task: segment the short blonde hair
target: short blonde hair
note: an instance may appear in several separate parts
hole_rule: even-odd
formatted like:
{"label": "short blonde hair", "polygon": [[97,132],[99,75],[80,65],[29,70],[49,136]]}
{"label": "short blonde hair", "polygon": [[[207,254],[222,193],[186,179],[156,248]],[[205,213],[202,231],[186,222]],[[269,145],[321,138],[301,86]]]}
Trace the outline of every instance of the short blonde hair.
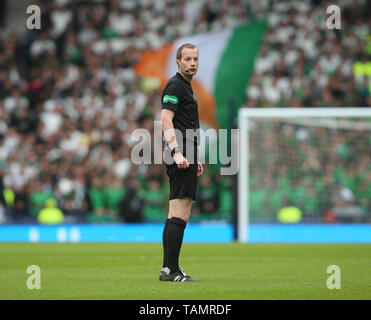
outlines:
{"label": "short blonde hair", "polygon": [[184,48],[193,49],[197,49],[198,51],[198,48],[194,45],[190,43],[187,43],[182,45],[177,49],[176,58],[176,59],[180,60],[182,56],[182,51]]}

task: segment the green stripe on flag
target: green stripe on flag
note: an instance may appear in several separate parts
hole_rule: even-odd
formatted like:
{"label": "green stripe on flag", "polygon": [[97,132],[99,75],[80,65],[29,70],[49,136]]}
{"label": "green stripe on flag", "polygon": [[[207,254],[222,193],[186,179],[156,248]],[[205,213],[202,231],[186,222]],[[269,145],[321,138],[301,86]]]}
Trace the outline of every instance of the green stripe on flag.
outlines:
{"label": "green stripe on flag", "polygon": [[[214,92],[217,108],[217,118],[221,128],[230,128],[230,121],[231,117],[230,112],[233,112],[232,119],[236,117],[236,112],[244,101],[246,96],[245,90],[249,80],[253,72],[255,58],[259,50],[263,38],[267,29],[267,21],[261,21],[237,27],[234,31],[229,40],[218,67]],[[235,105],[235,110],[231,110],[231,105]]]}

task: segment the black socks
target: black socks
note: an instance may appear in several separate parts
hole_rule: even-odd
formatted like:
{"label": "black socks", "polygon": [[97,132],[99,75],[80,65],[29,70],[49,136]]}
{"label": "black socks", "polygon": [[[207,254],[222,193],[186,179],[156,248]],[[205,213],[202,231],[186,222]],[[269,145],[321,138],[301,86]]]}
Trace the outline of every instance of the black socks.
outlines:
{"label": "black socks", "polygon": [[171,273],[179,269],[179,257],[180,251],[182,244],[184,232],[187,223],[183,220],[176,217],[172,217],[171,219],[167,219],[165,225],[163,235],[163,244],[164,254],[163,267],[168,267],[171,271]]}

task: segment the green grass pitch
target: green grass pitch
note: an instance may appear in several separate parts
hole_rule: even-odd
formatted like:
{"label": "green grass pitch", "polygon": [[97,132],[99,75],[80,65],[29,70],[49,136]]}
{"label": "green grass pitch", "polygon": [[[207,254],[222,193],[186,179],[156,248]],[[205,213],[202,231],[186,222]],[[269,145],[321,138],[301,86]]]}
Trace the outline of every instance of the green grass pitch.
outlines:
{"label": "green grass pitch", "polygon": [[[178,283],[160,282],[158,278],[162,260],[162,245],[158,243],[0,243],[0,299],[122,299],[155,300],[184,299],[209,300],[290,299],[371,299],[371,245],[367,244],[208,244],[183,243],[180,264],[191,276],[200,279],[200,283]],[[26,285],[27,279],[30,275],[25,272],[29,265],[38,265],[41,270],[41,290],[29,290]],[[327,280],[331,275],[326,272],[329,265],[336,265],[340,267],[341,289],[327,289]]]}

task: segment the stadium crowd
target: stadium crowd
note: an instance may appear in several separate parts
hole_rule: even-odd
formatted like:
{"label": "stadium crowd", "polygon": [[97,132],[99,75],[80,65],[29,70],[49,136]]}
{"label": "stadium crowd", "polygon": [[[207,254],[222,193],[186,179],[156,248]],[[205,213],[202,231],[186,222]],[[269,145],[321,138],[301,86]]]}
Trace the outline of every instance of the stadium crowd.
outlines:
{"label": "stadium crowd", "polygon": [[371,106],[371,18],[369,13],[371,9],[371,1],[339,1],[335,3],[341,7],[341,29],[329,30],[325,21],[331,16],[326,13],[326,8],[333,3],[325,1],[259,1],[261,7],[260,12],[266,13],[268,21],[268,29],[260,50],[259,56],[255,63],[254,72],[246,91],[246,107],[338,107]]}
{"label": "stadium crowd", "polygon": [[[245,107],[371,107],[371,18],[369,14],[371,7],[370,1],[341,1],[337,2],[341,9],[341,30],[328,30],[326,23],[326,9],[331,3],[327,1],[261,1],[260,12],[267,12],[268,29],[254,67],[254,72],[247,87]],[[250,201],[252,220],[265,221],[275,221],[277,212],[285,205],[298,207],[302,211],[304,220],[320,222],[353,221],[360,222],[371,221],[371,174],[370,157],[371,141],[368,137],[369,128],[363,132],[347,129],[336,131],[315,126],[296,126],[285,123],[274,123],[272,128],[259,128],[255,134],[265,141],[257,140],[251,150],[256,151],[256,162],[252,162],[252,169]],[[283,141],[277,141],[275,132],[281,132],[277,137],[283,137]],[[260,149],[263,144],[267,149]]]}
{"label": "stadium crowd", "polygon": [[[133,165],[130,158],[131,148],[130,134],[135,128],[143,127],[153,132],[153,119],[159,119],[160,105],[160,90],[145,90],[142,79],[132,71],[141,51],[157,48],[181,35],[208,29],[215,29],[244,20],[243,12],[226,5],[210,10],[208,3],[202,4],[202,14],[196,18],[193,14],[198,2],[168,1],[91,1],[47,0],[38,2],[42,12],[41,31],[27,31],[20,35],[13,33],[0,42],[0,150],[2,207],[8,209],[6,216],[11,221],[24,221],[35,220],[48,199],[55,198],[66,216],[66,221],[127,221],[166,220],[167,193],[166,174],[161,166]],[[200,181],[200,197],[194,213],[209,213],[211,217],[225,215],[231,206],[230,183],[210,183],[221,178],[209,172],[209,178]]]}
{"label": "stadium crowd", "polygon": [[344,119],[329,126],[326,120],[312,118],[305,121],[301,119],[277,119],[268,121],[254,120],[254,128],[251,133],[251,166],[250,213],[253,221],[275,221],[277,217],[271,213],[278,213],[281,208],[286,206],[299,208],[303,221],[312,222],[371,222],[371,168],[370,157],[371,141],[370,136],[371,122],[363,119]]}
{"label": "stadium crowd", "polygon": [[[130,161],[131,147],[130,134],[137,128],[146,128],[153,133],[153,120],[160,118],[160,89],[134,73],[133,67],[143,51],[158,48],[179,37],[199,32],[216,30],[267,17],[269,25],[246,95],[245,107],[271,107],[294,106],[299,107],[340,106],[371,106],[370,84],[367,63],[370,59],[370,17],[364,14],[368,1],[343,1],[346,8],[342,14],[342,25],[346,31],[325,32],[318,19],[324,19],[326,2],[317,1],[259,1],[229,0],[225,1],[141,0],[100,0],[90,1],[68,0],[39,0],[42,16],[42,30],[27,30],[22,34],[12,33],[0,41],[0,162],[1,172],[0,187],[4,221],[33,221],[50,198],[56,199],[58,206],[65,214],[65,221],[164,221],[167,208],[167,176],[162,166],[135,165]],[[227,218],[233,206],[232,177],[222,177],[211,167],[206,167],[206,174],[200,181],[199,198],[194,210],[195,217],[205,214],[212,218]]]}

